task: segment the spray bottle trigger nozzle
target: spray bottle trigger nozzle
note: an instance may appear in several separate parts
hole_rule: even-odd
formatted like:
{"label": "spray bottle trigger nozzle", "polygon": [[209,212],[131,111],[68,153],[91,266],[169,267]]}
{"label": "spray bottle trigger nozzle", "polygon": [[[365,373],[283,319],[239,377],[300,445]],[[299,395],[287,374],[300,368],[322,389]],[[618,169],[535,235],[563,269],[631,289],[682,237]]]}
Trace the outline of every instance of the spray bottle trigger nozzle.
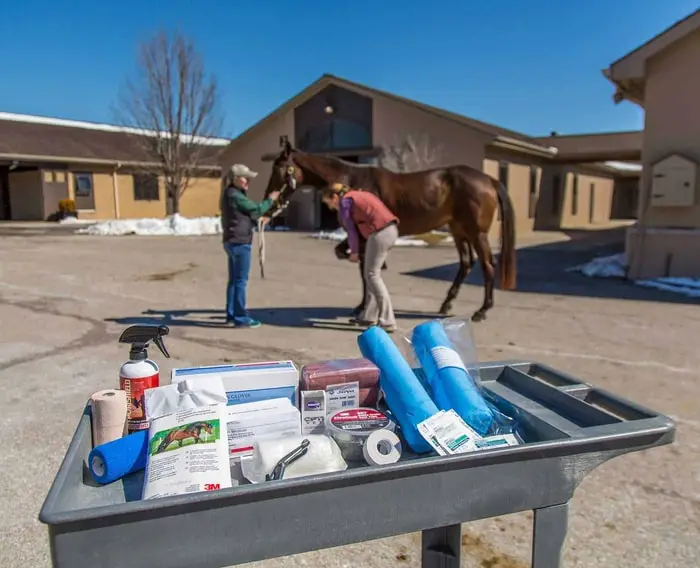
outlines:
{"label": "spray bottle trigger nozzle", "polygon": [[167,350],[164,343],[162,336],[159,335],[154,338],[153,337],[153,342],[158,348],[161,352],[166,358],[170,358],[169,352]]}

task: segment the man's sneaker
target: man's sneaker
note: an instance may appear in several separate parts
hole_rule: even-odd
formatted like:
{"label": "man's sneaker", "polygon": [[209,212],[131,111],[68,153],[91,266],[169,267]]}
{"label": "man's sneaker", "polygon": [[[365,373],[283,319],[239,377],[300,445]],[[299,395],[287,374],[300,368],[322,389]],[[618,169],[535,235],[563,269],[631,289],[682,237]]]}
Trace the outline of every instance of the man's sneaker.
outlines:
{"label": "man's sneaker", "polygon": [[261,327],[262,323],[261,322],[257,320],[252,319],[247,322],[248,323],[240,324],[235,324],[236,329],[237,328],[257,328]]}

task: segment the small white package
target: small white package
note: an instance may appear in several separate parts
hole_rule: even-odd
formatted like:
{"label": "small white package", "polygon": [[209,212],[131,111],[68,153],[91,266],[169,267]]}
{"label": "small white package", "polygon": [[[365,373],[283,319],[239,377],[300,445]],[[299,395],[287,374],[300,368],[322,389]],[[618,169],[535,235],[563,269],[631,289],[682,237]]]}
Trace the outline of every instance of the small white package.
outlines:
{"label": "small white package", "polygon": [[325,388],[326,394],[326,414],[330,414],[337,411],[346,409],[359,407],[359,382],[356,381],[347,383],[330,385]]}
{"label": "small white package", "polygon": [[217,376],[208,376],[195,379],[185,379],[180,382],[144,390],[144,400],[146,415],[150,420],[173,412],[204,407],[214,404],[227,404],[227,395],[221,378]]}
{"label": "small white package", "polygon": [[202,491],[209,491],[232,487],[231,474],[228,456],[228,446],[225,434],[226,416],[224,403],[205,407],[174,412],[150,420],[149,441],[143,493],[143,500],[184,494]]}
{"label": "small white package", "polygon": [[308,391],[301,391],[301,434],[307,435],[314,434],[323,434],[325,430],[326,404],[326,392],[323,390],[312,390]]}
{"label": "small white package", "polygon": [[454,410],[450,409],[449,411],[442,410],[417,425],[418,431],[429,444],[441,455],[450,455],[477,450],[476,441],[481,439],[481,436],[468,426]]}
{"label": "small white package", "polygon": [[343,458],[339,447],[333,439],[325,435],[309,435],[307,436],[294,436],[278,439],[267,439],[256,441],[255,450],[253,457],[241,460],[243,474],[251,483],[260,483],[265,481],[266,475],[271,473],[277,464],[282,458],[300,445],[305,438],[310,443],[306,454],[286,467],[283,479],[341,471],[347,469],[347,464]]}

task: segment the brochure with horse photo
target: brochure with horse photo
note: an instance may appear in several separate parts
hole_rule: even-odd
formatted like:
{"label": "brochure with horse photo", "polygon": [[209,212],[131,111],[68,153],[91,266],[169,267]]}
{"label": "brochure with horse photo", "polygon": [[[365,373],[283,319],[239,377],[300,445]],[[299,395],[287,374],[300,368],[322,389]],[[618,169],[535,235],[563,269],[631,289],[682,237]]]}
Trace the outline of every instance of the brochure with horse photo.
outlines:
{"label": "brochure with horse photo", "polygon": [[184,410],[164,415],[151,420],[149,432],[149,443],[143,495],[143,499],[149,499],[203,491],[216,490],[232,486],[228,454],[228,443],[226,433],[226,405],[218,404],[202,408]]}

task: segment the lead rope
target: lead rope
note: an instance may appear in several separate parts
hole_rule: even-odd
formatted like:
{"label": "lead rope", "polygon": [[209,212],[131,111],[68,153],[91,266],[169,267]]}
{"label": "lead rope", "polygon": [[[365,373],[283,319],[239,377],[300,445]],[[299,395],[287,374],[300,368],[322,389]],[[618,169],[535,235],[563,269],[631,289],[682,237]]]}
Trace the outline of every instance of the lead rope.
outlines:
{"label": "lead rope", "polygon": [[[258,238],[258,251],[260,271],[262,279],[265,279],[265,273],[264,269],[265,259],[265,237],[264,218],[260,217],[257,222]],[[270,221],[282,213],[288,206],[290,202],[289,201],[279,206],[277,210],[270,215]],[[282,195],[287,186],[286,183],[280,193]]]}

